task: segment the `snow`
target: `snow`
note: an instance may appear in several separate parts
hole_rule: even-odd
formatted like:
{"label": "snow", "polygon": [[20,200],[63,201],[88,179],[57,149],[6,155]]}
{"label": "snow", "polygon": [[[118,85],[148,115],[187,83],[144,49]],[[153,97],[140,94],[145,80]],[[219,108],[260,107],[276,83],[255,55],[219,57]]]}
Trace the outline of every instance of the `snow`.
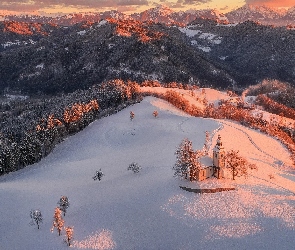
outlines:
{"label": "snow", "polygon": [[34,44],[32,45],[36,44],[36,41],[35,41],[31,39],[27,40],[29,41],[23,41],[15,40],[14,42],[8,41],[0,45],[5,49],[12,46],[17,45],[21,45]]}
{"label": "snow", "polygon": [[184,33],[189,37],[194,37],[194,36],[199,34],[202,33],[200,30],[194,30],[190,29],[187,27],[179,27],[179,30],[183,33]]}
{"label": "snow", "polygon": [[11,101],[16,100],[25,100],[29,98],[29,96],[19,95],[5,94],[4,96],[9,100],[13,100]]}
{"label": "snow", "polygon": [[[191,117],[162,100],[152,97],[146,97],[142,102],[129,107],[116,114],[96,121],[82,131],[68,138],[56,147],[52,153],[40,162],[14,173],[0,177],[1,222],[0,227],[0,249],[46,249],[69,249],[63,241],[65,233],[61,236],[50,232],[54,210],[61,195],[69,197],[70,205],[64,218],[66,226],[74,226],[74,237],[72,249],[197,249],[237,249],[293,249],[295,242],[294,232],[295,226],[295,188],[294,181],[295,173],[287,150],[276,140],[268,136],[230,121]],[[214,179],[192,183],[174,178],[172,168],[176,159],[174,153],[181,140],[186,137],[191,140],[195,149],[202,149],[205,138],[205,131],[210,131],[213,137],[209,152],[210,155],[220,133],[225,150],[236,149],[250,161],[258,165],[258,171],[251,171],[248,178],[241,177],[234,181],[228,179],[220,180]],[[194,194],[181,189],[178,186],[197,187],[235,187],[237,190],[210,194]],[[43,221],[39,230],[30,224],[30,209],[39,209],[43,215]],[[221,96],[225,93],[214,90],[205,89],[208,101]],[[137,175],[127,170],[127,166],[134,161],[143,167]],[[92,176],[101,168],[105,175],[101,181],[93,181]],[[130,111],[134,112],[135,118],[130,122],[129,115]],[[159,115],[156,119],[152,114],[154,110],[158,110]],[[273,179],[268,178],[270,173],[274,175]]]}
{"label": "snow", "polygon": [[84,30],[77,32],[78,35],[82,35],[81,36],[86,34],[86,30]]}
{"label": "snow", "polygon": [[198,46],[197,48],[207,53],[208,53],[212,50],[210,49],[212,48],[203,46]]}
{"label": "snow", "polygon": [[219,59],[221,60],[225,60],[228,56],[220,56]]}
{"label": "snow", "polygon": [[216,38],[216,35],[211,33],[203,33],[198,37],[201,39],[207,39],[212,40],[215,36]]}
{"label": "snow", "polygon": [[38,64],[36,67],[36,68],[41,70],[44,69],[44,63],[40,63],[42,64]]}
{"label": "snow", "polygon": [[98,24],[97,26],[98,28],[108,23],[106,20],[101,20]]}

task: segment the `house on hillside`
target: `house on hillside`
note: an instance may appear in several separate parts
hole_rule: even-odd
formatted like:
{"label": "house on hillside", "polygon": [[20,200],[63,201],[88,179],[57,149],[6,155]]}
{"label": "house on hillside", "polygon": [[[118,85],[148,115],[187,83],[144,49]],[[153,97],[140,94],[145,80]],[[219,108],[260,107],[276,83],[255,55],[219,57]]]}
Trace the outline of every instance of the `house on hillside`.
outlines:
{"label": "house on hillside", "polygon": [[[199,159],[201,167],[197,172],[198,173],[194,173],[194,177],[193,180],[200,181],[210,178],[217,178],[219,179],[224,177],[225,159],[225,152],[224,148],[222,144],[221,137],[219,134],[217,139],[216,144],[213,150],[213,158],[212,158],[207,155],[200,157]],[[192,180],[191,176],[190,179]]]}

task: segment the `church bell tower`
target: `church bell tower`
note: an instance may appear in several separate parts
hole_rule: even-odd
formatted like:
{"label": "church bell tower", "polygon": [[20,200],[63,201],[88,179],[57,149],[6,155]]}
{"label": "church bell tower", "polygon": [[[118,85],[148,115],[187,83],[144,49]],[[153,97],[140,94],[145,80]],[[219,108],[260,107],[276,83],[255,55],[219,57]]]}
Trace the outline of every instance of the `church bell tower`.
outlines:
{"label": "church bell tower", "polygon": [[216,144],[213,150],[213,166],[217,171],[217,176],[215,177],[219,178],[222,177],[223,173],[223,171],[222,171],[225,166],[225,157],[224,159],[225,153],[224,148],[222,144],[221,137],[222,136],[218,135],[218,140],[217,138]]}

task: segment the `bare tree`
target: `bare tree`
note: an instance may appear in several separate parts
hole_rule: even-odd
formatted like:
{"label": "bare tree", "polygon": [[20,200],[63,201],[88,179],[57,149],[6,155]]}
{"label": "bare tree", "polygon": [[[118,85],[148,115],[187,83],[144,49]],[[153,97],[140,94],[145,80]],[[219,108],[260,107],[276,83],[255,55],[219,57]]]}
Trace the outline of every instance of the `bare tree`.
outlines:
{"label": "bare tree", "polygon": [[135,173],[139,173],[141,169],[141,166],[137,163],[133,162],[128,166],[127,170],[131,170]]}
{"label": "bare tree", "polygon": [[153,115],[156,119],[158,116],[158,111],[156,110],[154,112],[153,110]]}
{"label": "bare tree", "polygon": [[43,218],[40,210],[36,209],[37,210],[31,210],[30,212],[30,216],[32,220],[30,224],[32,225],[36,224],[39,230],[39,226],[41,222],[42,224]]}
{"label": "bare tree", "polygon": [[226,162],[226,168],[229,169],[232,174],[233,181],[237,175],[238,176],[243,176],[247,177],[249,167],[252,171],[252,169],[257,169],[257,167],[255,164],[251,164],[244,158],[238,154],[240,152],[238,151],[230,150],[232,151],[227,152],[225,156]]}
{"label": "bare tree", "polygon": [[104,177],[104,175],[101,169],[97,171],[96,172],[94,177],[91,177],[95,180],[99,180],[99,182],[102,178],[103,175]]}
{"label": "bare tree", "polygon": [[52,233],[55,227],[56,228],[60,237],[61,234],[61,231],[63,227],[64,223],[64,221],[61,216],[62,212],[60,209],[61,208],[56,207],[55,209],[54,216],[53,225],[51,229]]}
{"label": "bare tree", "polygon": [[175,153],[177,159],[175,164],[173,168],[174,172],[174,176],[179,176],[187,178],[190,168],[196,165],[196,160],[195,153],[192,147],[192,142],[186,138],[182,140]]}
{"label": "bare tree", "polygon": [[71,242],[73,238],[73,227],[66,227],[65,230],[66,234],[66,238],[65,240],[68,246],[72,245],[71,244]]}
{"label": "bare tree", "polygon": [[70,204],[69,203],[68,197],[66,196],[61,196],[61,197],[58,203],[56,204],[58,204],[60,209],[64,214],[64,216],[65,216],[67,209],[68,208]]}
{"label": "bare tree", "polygon": [[201,168],[201,164],[200,159],[204,154],[203,150],[199,150],[195,151],[192,161],[192,162],[189,167],[190,179],[190,181],[193,181],[198,179],[197,177],[199,172]]}

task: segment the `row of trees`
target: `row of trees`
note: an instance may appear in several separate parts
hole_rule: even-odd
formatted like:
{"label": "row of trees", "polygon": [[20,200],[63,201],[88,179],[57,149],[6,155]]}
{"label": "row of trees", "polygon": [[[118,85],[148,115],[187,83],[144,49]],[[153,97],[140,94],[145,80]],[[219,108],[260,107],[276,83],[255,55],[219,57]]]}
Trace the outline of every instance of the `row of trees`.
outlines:
{"label": "row of trees", "polygon": [[263,106],[265,110],[271,113],[286,117],[288,118],[295,119],[295,110],[277,102],[265,95],[258,95],[258,97],[256,99],[256,104]]}
{"label": "row of trees", "polygon": [[0,107],[6,110],[2,113],[0,127],[0,175],[4,173],[12,172],[39,161],[42,158],[49,154],[56,145],[66,137],[81,130],[96,119],[117,112],[124,107],[140,100],[139,84],[129,81],[125,82],[117,79],[106,82],[100,86],[94,86],[87,90],[79,90],[67,95],[63,95],[58,97],[50,97],[42,99],[36,99],[18,100],[10,102]]}

